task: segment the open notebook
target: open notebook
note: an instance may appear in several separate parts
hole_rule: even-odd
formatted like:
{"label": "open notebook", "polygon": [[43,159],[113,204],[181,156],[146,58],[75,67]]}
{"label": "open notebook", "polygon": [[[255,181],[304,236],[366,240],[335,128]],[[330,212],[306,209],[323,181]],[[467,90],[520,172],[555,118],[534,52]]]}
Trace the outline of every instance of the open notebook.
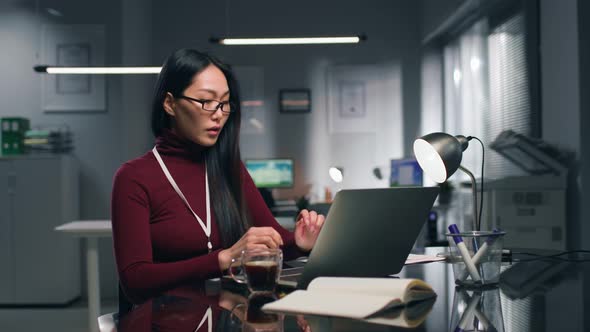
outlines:
{"label": "open notebook", "polygon": [[297,290],[278,300],[264,305],[262,309],[266,311],[324,315],[364,319],[381,313],[388,309],[407,305],[414,302],[436,297],[436,294],[428,284],[418,279],[367,278],[324,277],[320,277],[313,280],[308,286],[307,290]]}

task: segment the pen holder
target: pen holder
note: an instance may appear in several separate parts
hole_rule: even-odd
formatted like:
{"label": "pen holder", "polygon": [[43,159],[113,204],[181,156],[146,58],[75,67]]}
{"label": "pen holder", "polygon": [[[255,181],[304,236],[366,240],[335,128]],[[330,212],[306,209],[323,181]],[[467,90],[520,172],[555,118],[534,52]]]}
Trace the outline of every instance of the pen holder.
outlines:
{"label": "pen holder", "polygon": [[498,286],[492,286],[482,287],[475,289],[457,286],[455,290],[451,320],[449,331],[459,332],[470,331],[504,332],[503,316],[502,311],[500,293]]}
{"label": "pen holder", "polygon": [[499,281],[503,244],[503,237],[506,233],[502,231],[472,231],[460,233],[446,233],[449,244],[450,253],[449,258],[452,265],[456,284],[458,285],[478,287],[485,285],[497,284]]}

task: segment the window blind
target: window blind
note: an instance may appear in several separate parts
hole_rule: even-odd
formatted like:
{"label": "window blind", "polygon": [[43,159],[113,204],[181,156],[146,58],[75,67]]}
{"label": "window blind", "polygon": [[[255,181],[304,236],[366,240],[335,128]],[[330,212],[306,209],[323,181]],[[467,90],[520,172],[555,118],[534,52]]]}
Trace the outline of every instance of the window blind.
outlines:
{"label": "window blind", "polygon": [[[486,145],[485,177],[491,179],[524,174],[522,170],[488,147],[501,131],[509,129],[527,135],[531,135],[532,129],[529,76],[527,65],[526,31],[524,13],[516,12],[489,28],[487,19],[481,19],[451,42],[446,45],[443,51],[444,85],[444,126],[446,133],[478,136]],[[462,164],[473,172],[476,177],[481,177],[481,149],[476,142],[472,141],[469,149],[464,153]],[[455,180],[467,180],[461,173]]]}
{"label": "window blind", "polygon": [[[529,95],[529,85],[527,69],[525,20],[522,13],[518,13],[502,22],[490,31],[488,38],[488,56],[490,67],[489,74],[490,96],[490,108],[485,117],[485,123],[483,135],[484,142],[491,143],[502,130],[509,129],[527,135],[531,135],[531,105]],[[486,170],[489,177],[494,178],[523,174],[522,170],[491,149],[487,149],[489,157],[486,162]]]}

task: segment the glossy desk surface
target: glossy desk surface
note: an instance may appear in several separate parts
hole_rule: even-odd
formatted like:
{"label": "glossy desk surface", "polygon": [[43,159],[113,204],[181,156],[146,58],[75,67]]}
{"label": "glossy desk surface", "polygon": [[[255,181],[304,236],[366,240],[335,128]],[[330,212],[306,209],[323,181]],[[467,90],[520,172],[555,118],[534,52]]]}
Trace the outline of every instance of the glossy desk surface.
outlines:
{"label": "glossy desk surface", "polygon": [[[404,267],[399,277],[413,277],[423,279],[433,287],[437,294],[436,300],[419,306],[387,312],[383,324],[342,318],[298,315],[274,315],[264,314],[257,308],[270,299],[257,297],[249,300],[239,292],[228,290],[218,282],[208,282],[203,285],[189,285],[171,290],[146,302],[118,320],[118,331],[315,331],[462,331],[510,331],[584,331],[590,329],[585,313],[588,309],[586,295],[590,282],[590,263],[574,263],[556,260],[504,264],[503,281],[497,287],[476,291],[455,288],[451,265],[443,262],[438,262]],[[467,307],[476,302],[471,311]],[[429,248],[434,250],[443,248]]]}

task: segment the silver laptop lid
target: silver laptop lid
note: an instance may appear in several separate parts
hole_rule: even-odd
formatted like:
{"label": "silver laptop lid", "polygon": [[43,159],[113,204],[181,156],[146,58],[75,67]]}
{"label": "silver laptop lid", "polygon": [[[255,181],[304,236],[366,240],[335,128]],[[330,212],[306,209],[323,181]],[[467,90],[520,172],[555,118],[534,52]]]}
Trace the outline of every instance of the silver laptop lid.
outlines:
{"label": "silver laptop lid", "polygon": [[396,187],[389,188],[342,190],[338,192],[330,209],[322,229],[298,283],[296,288],[306,288],[310,281],[319,276],[379,277],[399,273],[431,209],[439,191],[439,187]]}

